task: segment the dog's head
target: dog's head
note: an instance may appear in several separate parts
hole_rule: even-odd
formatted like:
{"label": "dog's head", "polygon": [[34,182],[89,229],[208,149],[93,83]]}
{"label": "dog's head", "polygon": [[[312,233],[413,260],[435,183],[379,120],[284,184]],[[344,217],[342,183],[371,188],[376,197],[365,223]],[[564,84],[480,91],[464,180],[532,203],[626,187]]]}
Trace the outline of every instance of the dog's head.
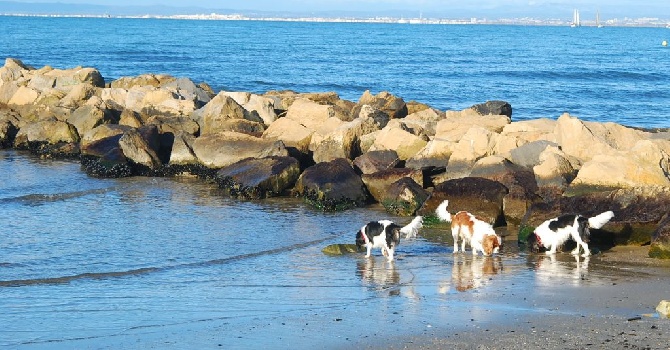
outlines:
{"label": "dog's head", "polygon": [[590,228],[589,219],[586,217],[582,216],[578,216],[577,219],[577,230],[582,241],[586,243],[589,243],[590,237]]}
{"label": "dog's head", "polygon": [[483,253],[485,256],[489,256],[495,253],[497,253],[501,246],[501,240],[499,236],[495,235],[487,235],[482,239],[482,243]]}
{"label": "dog's head", "polygon": [[356,234],[355,245],[356,243],[357,248],[361,249],[360,248],[365,245],[366,241],[365,237],[363,235],[365,234],[360,229]]}

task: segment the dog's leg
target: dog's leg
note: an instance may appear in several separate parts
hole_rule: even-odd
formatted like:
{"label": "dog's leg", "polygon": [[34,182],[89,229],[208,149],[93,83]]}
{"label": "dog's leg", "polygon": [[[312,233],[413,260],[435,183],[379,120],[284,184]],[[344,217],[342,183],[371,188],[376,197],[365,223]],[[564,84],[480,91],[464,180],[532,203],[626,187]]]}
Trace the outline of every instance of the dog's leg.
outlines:
{"label": "dog's leg", "polygon": [[587,243],[586,243],[582,241],[582,247],[584,250],[584,254],[581,256],[588,257],[590,255],[590,251]]}
{"label": "dog's leg", "polygon": [[547,251],[545,252],[547,256],[548,255],[554,255],[556,253],[557,245],[553,243],[549,245],[552,247]]}
{"label": "dog's leg", "polygon": [[393,261],[394,257],[394,249],[387,249],[387,259],[389,262]]}
{"label": "dog's leg", "polygon": [[366,246],[367,252],[366,257],[370,257],[371,255],[372,245],[371,243],[367,243]]}
{"label": "dog's leg", "polygon": [[454,242],[454,246],[453,253],[458,253],[458,239],[460,234],[459,231],[459,227],[452,227],[452,235]]}

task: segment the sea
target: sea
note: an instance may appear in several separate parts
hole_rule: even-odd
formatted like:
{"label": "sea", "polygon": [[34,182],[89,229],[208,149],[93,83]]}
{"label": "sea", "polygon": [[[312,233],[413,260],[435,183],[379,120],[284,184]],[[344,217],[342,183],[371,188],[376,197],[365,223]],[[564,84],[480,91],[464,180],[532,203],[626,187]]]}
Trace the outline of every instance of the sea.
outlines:
{"label": "sea", "polygon": [[[453,254],[447,226],[425,229],[418,237],[401,241],[395,262],[387,263],[377,250],[370,259],[358,253],[331,257],[321,252],[328,244],[353,243],[355,232],[369,220],[390,219],[405,225],[411,218],[393,217],[377,205],[335,213],[323,213],[292,197],[246,201],[226,197],[216,185],[194,177],[104,179],[87,176],[76,161],[38,158],[21,151],[0,149],[0,347],[25,349],[266,348],[271,349],[356,348],[363,344],[383,348],[392,333],[437,336],[453,331],[455,320],[502,322],[516,312],[532,310],[484,303],[511,286],[548,293],[556,282],[566,288],[612,284],[608,267],[563,257],[542,263],[533,261],[510,240],[496,259]],[[216,91],[247,91],[292,90],[298,92],[337,92],[341,98],[356,101],[368,89],[374,94],[384,91],[443,110],[459,110],[490,100],[505,100],[513,106],[512,119],[557,118],[565,112],[587,121],[610,122],[645,128],[670,128],[670,48],[661,45],[670,35],[666,28],[510,26],[490,25],[434,25],[147,19],[22,17],[0,16],[0,57],[11,57],[37,68],[47,65],[63,69],[81,66],[97,68],[107,81],[146,73],[167,74],[209,84]]]}

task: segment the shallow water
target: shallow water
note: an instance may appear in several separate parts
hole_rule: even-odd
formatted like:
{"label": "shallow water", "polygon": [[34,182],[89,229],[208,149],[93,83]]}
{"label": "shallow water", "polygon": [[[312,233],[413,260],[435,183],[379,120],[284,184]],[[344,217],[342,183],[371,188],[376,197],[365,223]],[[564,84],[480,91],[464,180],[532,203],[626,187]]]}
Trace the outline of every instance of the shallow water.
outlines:
{"label": "shallow water", "polygon": [[[442,227],[424,229],[425,236],[400,242],[395,263],[387,263],[377,250],[369,260],[361,254],[326,256],[320,250],[330,243],[353,243],[354,232],[370,219],[390,218],[377,206],[338,213],[322,213],[311,209],[298,200],[286,198],[258,201],[242,201],[225,198],[215,186],[193,178],[147,178],[99,179],[85,176],[76,162],[37,159],[17,151],[0,151],[0,210],[2,221],[0,248],[0,346],[14,348],[182,348],[186,346],[238,348],[311,348],[315,347],[338,348],[373,342],[392,334],[418,334],[462,327],[463,321],[492,322],[526,312],[545,312],[550,306],[538,305],[536,301],[566,289],[597,288],[637,276],[600,262],[597,256],[587,260],[562,254],[553,259],[519,252],[513,236],[508,236],[502,255],[490,258],[453,253],[447,231]],[[389,217],[403,224],[409,219]]]}

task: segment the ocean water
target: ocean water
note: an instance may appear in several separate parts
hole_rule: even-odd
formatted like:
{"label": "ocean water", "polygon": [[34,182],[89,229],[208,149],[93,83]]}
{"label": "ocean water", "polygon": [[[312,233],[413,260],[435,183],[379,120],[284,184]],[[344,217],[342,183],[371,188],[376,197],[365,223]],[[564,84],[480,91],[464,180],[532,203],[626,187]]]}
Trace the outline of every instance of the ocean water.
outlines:
{"label": "ocean water", "polygon": [[[26,349],[249,348],[353,348],[363,344],[382,347],[390,334],[444,335],[469,322],[499,322],[524,312],[547,312],[533,303],[533,295],[552,295],[557,287],[573,289],[611,285],[622,273],[593,258],[590,264],[565,256],[535,261],[509,243],[500,258],[488,259],[452,255],[447,228],[426,229],[418,239],[402,240],[395,263],[386,263],[377,250],[370,260],[359,254],[331,258],[320,251],[331,243],[353,243],[354,233],[367,221],[388,218],[405,224],[410,219],[388,216],[379,205],[332,214],[315,211],[296,199],[285,198],[243,202],[225,197],[216,186],[194,178],[148,178],[102,179],[86,176],[76,161],[40,159],[15,150],[0,151],[0,347]],[[374,93],[384,90],[443,109],[461,109],[486,100],[505,99],[514,106],[514,119],[545,117],[554,118],[567,111],[584,119],[650,127],[667,127],[670,108],[668,65],[670,51],[660,46],[660,40],[669,33],[663,29],[472,26],[433,26],[264,22],[220,22],[135,19],[97,19],[0,17],[0,57],[16,57],[30,65],[69,68],[79,65],[97,67],[108,80],[146,73],[164,73],[209,83],[216,89],[262,92],[275,89],[292,89],[300,92],[335,91],[343,98],[355,100],[368,88]],[[512,302],[498,303],[500,294]]]}
{"label": "ocean water", "polygon": [[137,19],[0,17],[0,57],[16,57],[35,67],[50,65],[57,68],[71,68],[79,65],[98,68],[107,80],[147,73],[162,73],[208,83],[216,90],[263,92],[288,89],[300,92],[335,91],[343,98],[356,101],[366,89],[374,93],[388,91],[408,101],[413,100],[425,103],[441,110],[460,110],[488,100],[506,100],[513,106],[513,119],[555,118],[566,112],[588,121],[612,122],[641,127],[670,127],[670,47],[662,47],[662,41],[670,39],[670,30],[663,28],[499,26],[469,25],[430,25],[245,21],[213,21]]}

